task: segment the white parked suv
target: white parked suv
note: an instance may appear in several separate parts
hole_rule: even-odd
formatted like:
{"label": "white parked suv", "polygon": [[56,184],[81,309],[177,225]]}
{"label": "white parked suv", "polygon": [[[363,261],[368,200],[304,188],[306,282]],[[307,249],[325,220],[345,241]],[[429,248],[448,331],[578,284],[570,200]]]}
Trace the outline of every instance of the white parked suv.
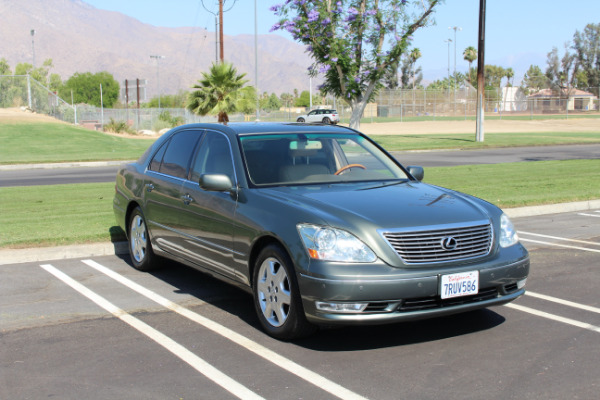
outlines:
{"label": "white parked suv", "polygon": [[302,115],[297,118],[297,122],[304,123],[313,123],[336,124],[340,121],[339,115],[336,110],[330,109],[319,109],[311,111],[306,115]]}

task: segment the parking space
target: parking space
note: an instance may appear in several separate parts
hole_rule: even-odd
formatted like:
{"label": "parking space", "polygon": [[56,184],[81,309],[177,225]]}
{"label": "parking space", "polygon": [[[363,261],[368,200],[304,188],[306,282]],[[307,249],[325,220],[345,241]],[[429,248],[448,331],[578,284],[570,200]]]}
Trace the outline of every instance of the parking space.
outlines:
{"label": "parking space", "polygon": [[0,398],[77,398],[214,399],[239,398],[293,399],[307,398],[434,399],[445,398],[478,399],[482,398],[533,399],[596,398],[600,383],[596,370],[600,352],[600,301],[596,293],[600,282],[600,210],[514,219],[522,241],[531,253],[532,265],[527,294],[510,305],[443,318],[384,326],[326,329],[305,340],[289,343],[274,340],[260,332],[250,295],[177,263],[170,263],[165,269],[149,274],[133,270],[126,259],[113,256],[0,266],[0,335]]}

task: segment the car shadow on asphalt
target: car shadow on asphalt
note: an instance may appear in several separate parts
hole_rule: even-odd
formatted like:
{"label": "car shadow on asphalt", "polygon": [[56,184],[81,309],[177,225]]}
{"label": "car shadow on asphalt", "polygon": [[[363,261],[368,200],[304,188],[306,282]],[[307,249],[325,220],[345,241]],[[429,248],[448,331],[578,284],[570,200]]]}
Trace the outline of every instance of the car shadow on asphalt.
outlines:
{"label": "car shadow on asphalt", "polygon": [[[381,325],[324,327],[309,337],[294,341],[294,345],[317,351],[335,352],[340,351],[356,351],[400,346],[437,341],[476,333],[495,328],[505,322],[505,318],[491,309],[483,309],[438,318]],[[187,294],[237,317],[242,321],[266,336],[262,331],[255,312],[251,295],[247,292],[202,272],[174,261],[163,259],[164,267],[149,273],[175,288],[174,293]],[[133,268],[129,256],[123,254],[122,259]]]}

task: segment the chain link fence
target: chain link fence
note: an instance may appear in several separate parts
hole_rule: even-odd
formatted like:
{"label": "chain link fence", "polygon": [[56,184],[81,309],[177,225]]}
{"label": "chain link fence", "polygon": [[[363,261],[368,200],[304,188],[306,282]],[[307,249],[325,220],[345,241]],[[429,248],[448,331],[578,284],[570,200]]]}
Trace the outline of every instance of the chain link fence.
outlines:
{"label": "chain link fence", "polygon": [[[455,118],[471,118],[476,116],[477,108],[477,90],[472,88],[462,88],[454,90],[429,90],[425,89],[405,90],[380,90],[375,99],[377,106],[377,117],[407,119],[432,119],[450,117]],[[483,108],[486,115],[509,116],[530,116],[533,120],[534,116],[552,115],[563,116],[588,114],[599,115],[599,104],[598,97],[593,94],[592,90],[597,91],[597,87],[587,91],[576,91],[571,96],[545,95],[527,95],[517,87],[494,90],[485,90]]]}
{"label": "chain link fence", "polygon": [[[85,105],[70,105],[46,87],[29,76],[6,76],[0,76],[0,108],[27,108],[38,113],[50,115],[60,120],[98,130],[111,121],[124,122],[135,130],[157,130],[166,126],[160,124],[160,114],[166,111],[173,117],[184,123],[217,122],[216,116],[198,116],[183,108],[128,108],[110,109]],[[368,105],[363,116],[363,121],[388,121],[454,119],[467,119],[476,117],[477,101],[477,90],[471,87],[452,90],[405,89],[389,90],[380,90],[372,103]],[[586,115],[600,116],[598,97],[592,93],[598,93],[599,88],[591,88],[586,91],[572,91],[572,95],[558,96],[547,90],[548,95],[541,95],[542,91],[529,96],[517,87],[485,91],[483,108],[487,116],[509,117],[514,116],[535,118],[553,116],[564,117]],[[260,110],[258,119],[262,121],[295,121],[299,115],[307,111],[300,108],[284,107],[277,111]],[[344,122],[349,119],[351,112],[345,103],[338,99],[329,99],[327,108],[336,108]],[[234,114],[229,116],[231,122],[248,121],[256,121],[257,115]]]}
{"label": "chain link fence", "polygon": [[26,108],[32,111],[52,116],[63,121],[73,123],[77,123],[76,108],[66,102],[49,89],[39,82],[28,75],[0,75],[0,108]]}

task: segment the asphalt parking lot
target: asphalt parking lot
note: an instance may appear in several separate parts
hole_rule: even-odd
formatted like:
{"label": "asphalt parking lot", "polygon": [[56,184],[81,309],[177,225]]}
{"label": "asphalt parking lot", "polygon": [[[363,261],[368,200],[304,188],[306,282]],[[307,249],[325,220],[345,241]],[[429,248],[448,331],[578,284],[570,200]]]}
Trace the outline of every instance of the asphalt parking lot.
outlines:
{"label": "asphalt parking lot", "polygon": [[231,398],[300,399],[415,399],[479,399],[484,397],[510,399],[595,399],[600,388],[600,376],[597,371],[600,354],[600,302],[596,291],[600,283],[600,210],[515,218],[521,239],[531,252],[532,266],[527,295],[506,306],[433,320],[374,327],[355,327],[324,330],[307,339],[293,343],[278,342],[261,333],[249,295],[198,272],[175,263],[150,275],[131,268],[126,257],[113,256],[1,265],[0,298],[1,343],[0,358],[0,398],[62,398],[226,399]]}

